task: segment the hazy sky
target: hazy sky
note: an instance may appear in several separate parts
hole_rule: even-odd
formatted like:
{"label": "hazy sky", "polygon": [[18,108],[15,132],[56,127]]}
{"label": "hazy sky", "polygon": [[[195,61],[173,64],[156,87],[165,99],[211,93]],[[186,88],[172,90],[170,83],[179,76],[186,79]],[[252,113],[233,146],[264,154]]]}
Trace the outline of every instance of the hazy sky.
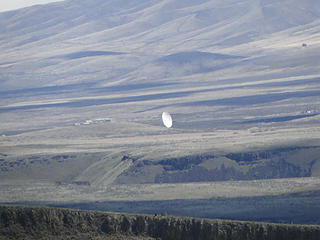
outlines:
{"label": "hazy sky", "polygon": [[0,0],[0,12],[16,9],[25,7],[37,4],[43,4],[51,2],[63,1],[61,0]]}

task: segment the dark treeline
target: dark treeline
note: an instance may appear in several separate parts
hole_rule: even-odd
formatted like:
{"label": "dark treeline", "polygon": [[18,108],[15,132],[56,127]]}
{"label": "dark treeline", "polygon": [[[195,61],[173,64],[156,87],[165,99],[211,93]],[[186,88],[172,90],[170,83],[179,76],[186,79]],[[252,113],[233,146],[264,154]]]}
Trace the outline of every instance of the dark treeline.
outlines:
{"label": "dark treeline", "polygon": [[212,220],[181,217],[172,217],[161,215],[138,215],[107,213],[100,212],[50,208],[43,207],[0,206],[0,239],[94,239],[138,239],[147,239],[198,240],[202,239],[225,240],[231,239],[236,240],[252,239],[267,240],[275,239],[306,240],[316,240],[320,239],[320,226],[292,225],[232,221]]}

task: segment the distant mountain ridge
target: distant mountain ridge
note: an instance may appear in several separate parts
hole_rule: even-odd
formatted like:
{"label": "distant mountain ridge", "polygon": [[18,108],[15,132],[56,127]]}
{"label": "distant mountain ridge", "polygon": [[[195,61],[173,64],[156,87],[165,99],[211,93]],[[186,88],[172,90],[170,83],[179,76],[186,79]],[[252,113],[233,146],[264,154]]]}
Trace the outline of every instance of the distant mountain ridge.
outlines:
{"label": "distant mountain ridge", "polygon": [[[181,2],[177,0],[154,0],[150,1],[136,0],[132,1],[66,0],[66,1],[26,8],[14,11],[5,12],[0,14],[0,46],[1,52],[0,85],[1,89],[10,89],[56,85],[63,85],[78,82],[94,82],[103,78],[105,84],[117,81],[140,81],[135,78],[149,78],[149,72],[140,67],[153,60],[165,58],[181,52],[188,52],[199,51],[211,53],[219,53],[239,45],[257,41],[286,30],[305,25],[311,24],[320,18],[320,3],[315,0],[300,1],[294,0],[281,1],[245,0],[238,1],[234,0],[223,1],[213,0],[190,0]],[[75,54],[88,51],[97,52],[126,52],[125,56],[108,56],[108,65],[105,58],[92,61],[84,62],[78,58],[52,59],[55,55],[73,56]],[[95,72],[89,77],[84,75],[83,68],[78,68],[80,64],[85,65],[88,72]],[[187,75],[200,72],[186,69]],[[168,72],[166,78],[177,76]]]}

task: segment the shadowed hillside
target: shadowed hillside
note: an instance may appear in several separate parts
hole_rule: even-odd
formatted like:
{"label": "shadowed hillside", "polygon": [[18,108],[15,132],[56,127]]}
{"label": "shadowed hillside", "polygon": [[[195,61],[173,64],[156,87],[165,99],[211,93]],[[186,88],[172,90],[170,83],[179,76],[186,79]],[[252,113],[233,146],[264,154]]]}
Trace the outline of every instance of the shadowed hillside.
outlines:
{"label": "shadowed hillside", "polygon": [[177,240],[181,239],[185,240],[200,239],[217,239],[222,240],[226,239],[241,240],[255,239],[264,240],[270,239],[311,240],[318,240],[320,236],[320,226],[292,225],[282,225],[262,223],[210,220],[183,218],[164,216],[137,215],[119,214],[97,212],[35,207],[10,207],[2,206],[0,209],[0,239],[78,239],[172,239]]}

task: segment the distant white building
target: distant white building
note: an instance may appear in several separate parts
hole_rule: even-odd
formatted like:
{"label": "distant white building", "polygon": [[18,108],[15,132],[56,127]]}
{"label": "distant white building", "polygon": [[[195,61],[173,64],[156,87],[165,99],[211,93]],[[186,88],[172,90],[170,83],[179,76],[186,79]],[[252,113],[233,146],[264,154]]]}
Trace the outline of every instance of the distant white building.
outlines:
{"label": "distant white building", "polygon": [[98,119],[89,120],[83,121],[85,122],[79,123],[79,122],[74,124],[75,126],[86,125],[95,124],[105,122],[110,122],[113,120],[110,118],[96,118]]}

